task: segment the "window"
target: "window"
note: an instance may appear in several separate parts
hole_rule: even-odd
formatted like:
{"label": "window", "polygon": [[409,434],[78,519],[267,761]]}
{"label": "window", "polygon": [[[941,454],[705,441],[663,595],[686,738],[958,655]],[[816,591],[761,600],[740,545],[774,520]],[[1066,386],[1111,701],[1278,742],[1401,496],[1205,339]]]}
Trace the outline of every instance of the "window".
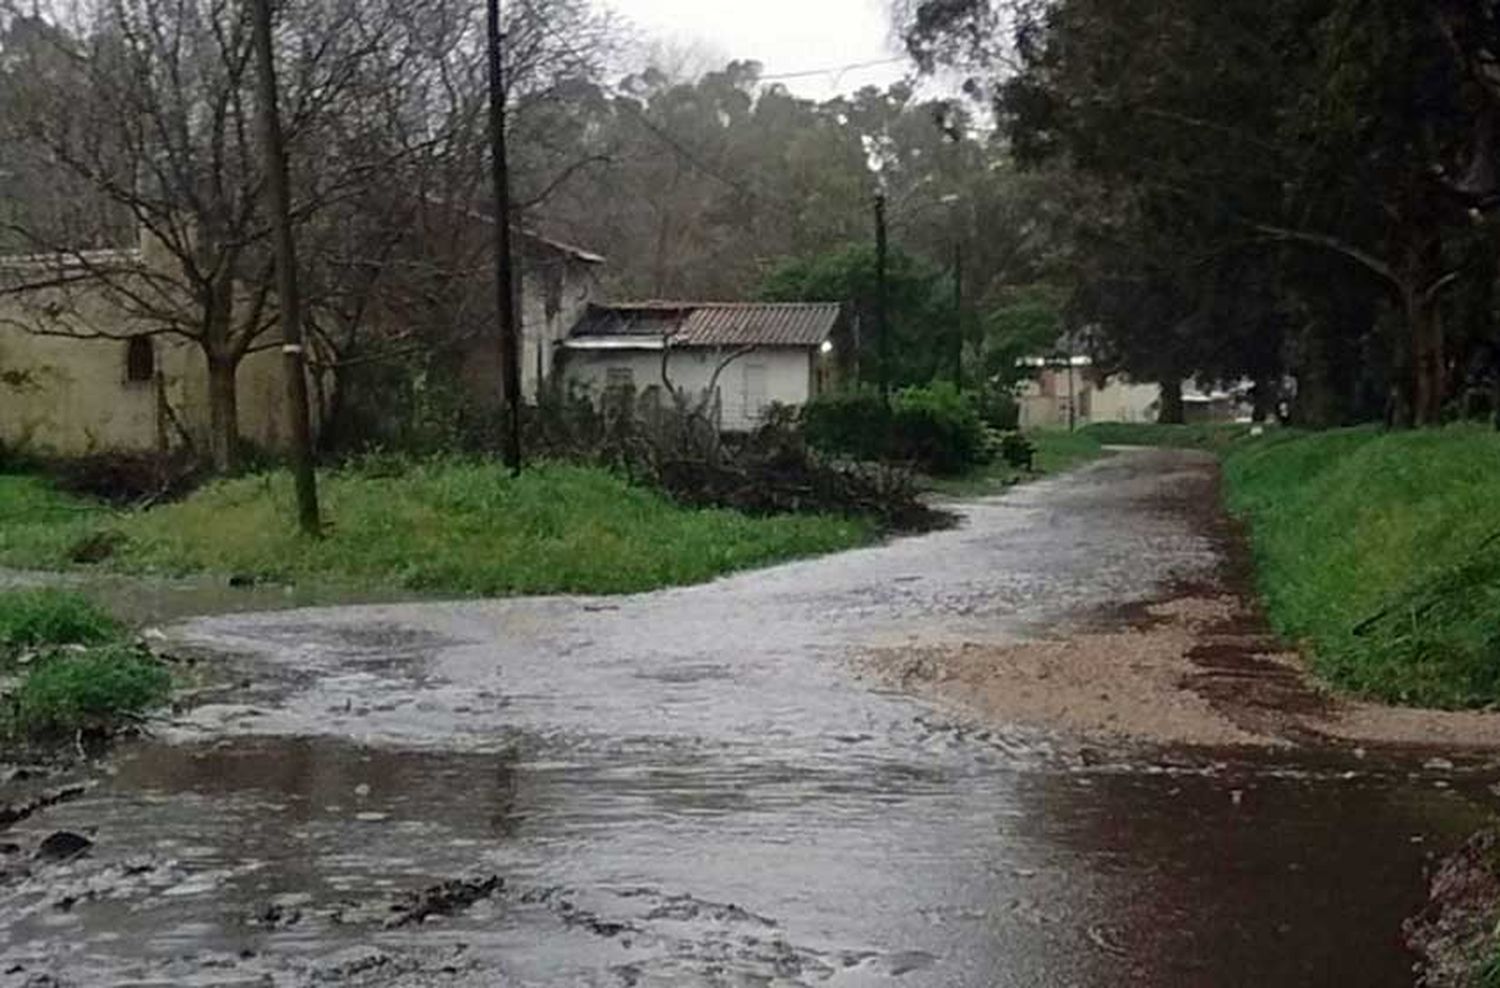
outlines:
{"label": "window", "polygon": [[605,408],[617,412],[629,412],[634,399],[634,386],[633,371],[630,367],[613,366],[606,369],[603,403]]}
{"label": "window", "polygon": [[607,390],[613,392],[629,392],[634,390],[633,368],[615,366],[607,368],[605,384]]}
{"label": "window", "polygon": [[153,341],[150,336],[138,336],[127,340],[125,357],[126,369],[126,381],[131,382],[150,382],[155,376],[155,357]]}

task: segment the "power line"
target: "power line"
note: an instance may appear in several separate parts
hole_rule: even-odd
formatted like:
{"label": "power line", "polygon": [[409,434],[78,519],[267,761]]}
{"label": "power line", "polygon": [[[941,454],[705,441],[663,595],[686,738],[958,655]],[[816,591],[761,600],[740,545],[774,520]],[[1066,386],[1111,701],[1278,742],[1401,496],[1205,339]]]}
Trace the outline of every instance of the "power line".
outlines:
{"label": "power line", "polygon": [[907,62],[906,57],[892,57],[883,59],[852,63],[844,65],[818,69],[811,69],[789,72],[759,75],[756,80],[762,82],[796,79],[829,75],[840,76],[848,72],[887,65]]}

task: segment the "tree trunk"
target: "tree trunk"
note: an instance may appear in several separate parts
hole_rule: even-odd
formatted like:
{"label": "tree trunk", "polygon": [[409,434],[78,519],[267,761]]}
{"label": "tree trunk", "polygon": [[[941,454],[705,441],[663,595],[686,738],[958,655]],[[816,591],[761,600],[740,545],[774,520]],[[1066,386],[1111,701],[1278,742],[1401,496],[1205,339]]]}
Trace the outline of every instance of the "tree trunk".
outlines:
{"label": "tree trunk", "polygon": [[1182,385],[1181,378],[1170,378],[1160,382],[1160,408],[1158,422],[1164,424],[1183,424],[1185,420]]}
{"label": "tree trunk", "polygon": [[1444,337],[1440,311],[1437,302],[1419,289],[1409,289],[1404,294],[1405,311],[1412,349],[1412,399],[1414,424],[1418,427],[1437,425],[1441,422],[1443,405],[1446,395]]}
{"label": "tree trunk", "polygon": [[1252,390],[1252,422],[1259,424],[1265,423],[1276,413],[1279,402],[1278,386],[1272,378],[1260,378],[1254,382]]}
{"label": "tree trunk", "polygon": [[230,472],[237,466],[239,449],[236,380],[236,361],[231,357],[209,353],[207,358],[209,411],[210,415],[209,442],[213,468],[220,473]]}

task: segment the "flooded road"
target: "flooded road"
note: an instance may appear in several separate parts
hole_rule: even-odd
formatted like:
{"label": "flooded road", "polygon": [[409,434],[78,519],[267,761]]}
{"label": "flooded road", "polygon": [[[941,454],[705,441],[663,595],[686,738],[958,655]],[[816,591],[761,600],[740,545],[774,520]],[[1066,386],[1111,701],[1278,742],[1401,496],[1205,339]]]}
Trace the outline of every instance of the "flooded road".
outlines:
{"label": "flooded road", "polygon": [[[18,847],[0,891],[0,984],[265,985],[855,985],[1038,986],[1409,985],[1411,960],[1399,947],[1399,923],[1422,903],[1425,864],[1485,820],[1494,805],[1492,764],[1340,750],[1211,749],[1089,744],[1039,730],[976,728],[853,674],[851,660],[872,649],[1012,642],[1221,574],[1224,550],[1196,519],[1215,495],[1212,466],[1193,453],[1134,452],[966,508],[961,528],[682,589],[633,597],[378,605],[198,619],[169,632],[180,647],[219,655],[233,684],[117,754],[112,775],[86,796],[43,812],[0,836]],[[501,878],[466,908],[422,918],[410,895],[449,880]],[[58,864],[20,862],[49,833],[61,827],[96,841],[89,856]]]}

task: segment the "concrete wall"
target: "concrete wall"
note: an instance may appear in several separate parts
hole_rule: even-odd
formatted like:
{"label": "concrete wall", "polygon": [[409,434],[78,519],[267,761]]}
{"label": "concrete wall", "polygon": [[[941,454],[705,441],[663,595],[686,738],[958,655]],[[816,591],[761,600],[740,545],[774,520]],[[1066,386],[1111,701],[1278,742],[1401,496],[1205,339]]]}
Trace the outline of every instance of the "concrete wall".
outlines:
{"label": "concrete wall", "polygon": [[[1154,384],[1136,384],[1121,376],[1111,377],[1102,388],[1088,381],[1084,367],[1074,370],[1071,385],[1073,390],[1071,400],[1077,403],[1076,423],[1081,424],[1092,422],[1154,422],[1160,387]],[[1069,425],[1070,387],[1067,370],[1045,369],[1033,380],[1026,382],[1017,393],[1021,428],[1041,428]]]}
{"label": "concrete wall", "polygon": [[[720,373],[717,386],[721,408],[721,428],[731,431],[743,431],[757,427],[767,404],[803,405],[829,381],[827,374],[819,376],[819,362],[832,359],[809,348],[778,347],[755,350],[737,357]],[[621,378],[627,370],[637,393],[661,384],[661,351],[625,350],[614,351],[566,350],[563,365],[566,380],[588,387],[596,396],[604,393],[610,383],[612,368]],[[674,386],[699,394],[706,390],[715,370],[730,352],[703,348],[673,350],[669,359],[668,372]]]}
{"label": "concrete wall", "polygon": [[[0,443],[52,455],[82,455],[106,451],[155,451],[163,435],[173,448],[183,445],[181,431],[161,409],[157,382],[127,380],[127,341],[110,339],[73,339],[36,335],[28,327],[84,332],[95,325],[118,334],[133,329],[102,294],[73,291],[66,321],[50,315],[43,300],[0,299]],[[189,340],[160,335],[151,341],[162,397],[199,450],[208,446],[207,374],[202,351]],[[280,353],[271,351],[248,355],[237,372],[240,436],[268,448],[279,446],[287,435]]]}

